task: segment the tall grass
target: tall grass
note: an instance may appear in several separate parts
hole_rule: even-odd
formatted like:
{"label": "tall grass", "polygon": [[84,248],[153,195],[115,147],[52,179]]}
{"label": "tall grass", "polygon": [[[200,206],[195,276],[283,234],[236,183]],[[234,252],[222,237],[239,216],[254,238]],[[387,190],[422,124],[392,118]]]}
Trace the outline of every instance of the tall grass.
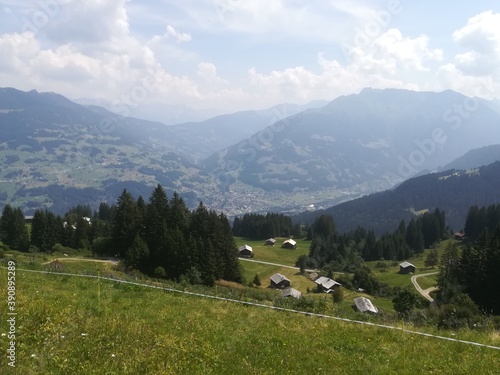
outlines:
{"label": "tall grass", "polygon": [[[16,374],[288,374],[430,374],[497,374],[500,367],[500,353],[496,350],[379,328],[208,299],[171,293],[103,280],[17,272],[18,341]],[[492,334],[464,331],[459,336],[499,345],[500,338]],[[0,372],[8,374],[10,370],[6,364],[6,355],[0,358]],[[3,317],[6,312],[6,304],[2,303],[0,310]],[[1,331],[6,332],[6,322],[2,319]],[[1,337],[1,346],[5,347],[7,338]],[[5,270],[0,270],[0,277],[5,280]],[[96,297],[100,287],[100,305]]]}

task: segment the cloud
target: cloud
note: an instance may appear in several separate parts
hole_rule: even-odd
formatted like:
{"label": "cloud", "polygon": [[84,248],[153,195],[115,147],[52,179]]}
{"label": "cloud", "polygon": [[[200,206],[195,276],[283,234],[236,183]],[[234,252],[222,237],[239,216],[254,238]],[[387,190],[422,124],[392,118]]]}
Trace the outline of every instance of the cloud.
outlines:
{"label": "cloud", "polygon": [[29,68],[26,63],[26,61],[38,52],[41,47],[32,32],[25,32],[23,33],[11,33],[0,35],[0,54],[2,57],[0,60],[0,71],[7,73],[14,73],[29,74]]}
{"label": "cloud", "polygon": [[460,46],[468,49],[466,53],[458,54],[455,58],[455,63],[457,67],[467,74],[479,76],[484,76],[494,72],[497,74],[500,72],[499,68],[500,60],[500,29],[498,26],[500,23],[500,13],[494,13],[491,11],[487,11],[470,18],[467,23],[463,28],[456,30],[453,34],[454,41]]}
{"label": "cloud", "polygon": [[166,36],[170,37],[174,37],[176,39],[177,43],[191,41],[191,37],[189,34],[177,32],[171,25],[168,25],[166,31]]}
{"label": "cloud", "polygon": [[343,64],[336,59],[328,60],[322,52],[318,56],[318,61],[321,71],[317,73],[300,66],[279,71],[273,71],[268,74],[258,73],[255,68],[249,69],[249,81],[254,87],[262,86],[269,95],[286,97],[301,101],[315,99],[333,98],[340,95],[356,92],[367,86],[378,88],[384,88],[389,87],[396,88],[419,89],[419,81],[411,82],[415,69],[425,72],[430,69],[427,64],[441,61],[443,57],[442,51],[438,49],[430,49],[429,44],[429,39],[423,35],[415,38],[403,37],[400,31],[396,29],[389,29],[364,48],[354,47],[349,52],[350,56],[349,63]]}
{"label": "cloud", "polygon": [[228,81],[224,80],[221,78],[217,76],[217,70],[214,64],[210,63],[199,63],[198,66],[197,75],[202,78],[205,82],[212,84],[228,84]]}
{"label": "cloud", "polygon": [[129,22],[125,6],[127,0],[88,0],[84,2],[65,0],[58,0],[53,2],[60,4],[60,11],[56,13],[52,17],[47,13],[50,18],[47,23],[46,30],[48,36],[51,40],[62,43],[72,42],[73,43],[104,43],[111,40],[127,36],[129,33]]}

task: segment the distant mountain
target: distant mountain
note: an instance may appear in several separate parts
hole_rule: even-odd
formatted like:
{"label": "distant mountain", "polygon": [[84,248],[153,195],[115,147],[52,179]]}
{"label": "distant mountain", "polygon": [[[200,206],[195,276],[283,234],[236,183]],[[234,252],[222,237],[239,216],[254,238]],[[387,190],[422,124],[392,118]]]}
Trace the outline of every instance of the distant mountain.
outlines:
{"label": "distant mountain", "polygon": [[452,91],[437,93],[390,89],[381,90],[365,89],[359,94],[340,97],[323,107],[305,111],[277,122],[247,139],[207,158],[201,164],[218,177],[228,190],[233,190],[241,184],[267,191],[301,192],[311,195],[315,192],[332,191],[354,194],[364,194],[388,188],[426,169],[433,170],[452,161],[471,149],[500,142],[500,115],[486,100],[469,98]]}
{"label": "distant mountain", "polygon": [[98,203],[103,200],[115,200],[123,188],[127,188],[134,193],[148,195],[153,185],[160,183],[169,191],[176,190],[194,205],[198,198],[210,202],[208,196],[215,187],[214,178],[177,154],[169,147],[164,124],[118,116],[100,107],[83,107],[55,93],[26,92],[4,87],[0,91],[0,201],[17,203],[27,210],[42,207],[50,207],[59,212],[79,203]]}
{"label": "distant mountain", "polygon": [[171,126],[168,130],[171,135],[171,144],[177,152],[192,160],[196,161],[207,157],[218,151],[231,146],[249,137],[259,131],[280,120],[303,111],[307,109],[320,107],[325,105],[327,101],[314,101],[305,105],[287,104],[278,105],[265,110],[256,110],[244,111],[217,116],[201,122],[192,122]]}
{"label": "distant mountain", "polygon": [[440,169],[443,171],[453,169],[470,169],[482,166],[488,165],[496,161],[500,161],[500,145],[497,144],[471,150],[464,155],[456,159],[442,168]]}
{"label": "distant mountain", "polygon": [[487,166],[467,171],[453,170],[425,175],[407,180],[394,189],[370,195],[337,205],[327,209],[303,213],[293,217],[293,222],[312,223],[320,214],[328,214],[334,218],[337,229],[341,232],[352,230],[359,226],[374,230],[379,235],[396,229],[402,219],[407,222],[417,215],[438,208],[445,211],[447,223],[453,231],[463,229],[468,210],[472,205],[485,206],[500,203],[500,162],[496,162]]}
{"label": "distant mountain", "polygon": [[[203,121],[221,113],[212,109],[196,109],[188,107],[184,105],[171,105],[164,103],[142,103],[135,105],[130,105],[125,107],[128,112],[126,117],[134,117],[155,122],[159,122],[170,125],[188,122]],[[71,100],[78,104],[86,106],[100,106],[116,114],[122,114],[123,108],[120,103],[116,104],[106,100],[100,99],[81,98]]]}

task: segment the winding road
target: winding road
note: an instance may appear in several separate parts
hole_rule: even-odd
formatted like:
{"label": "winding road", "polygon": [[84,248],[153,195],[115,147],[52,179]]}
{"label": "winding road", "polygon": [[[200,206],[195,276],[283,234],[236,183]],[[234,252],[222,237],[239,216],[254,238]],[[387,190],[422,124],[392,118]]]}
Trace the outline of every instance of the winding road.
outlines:
{"label": "winding road", "polygon": [[[245,258],[241,258],[240,256],[239,260],[246,261],[263,264],[281,267],[293,269],[297,270],[301,270],[300,269],[299,267],[291,266],[280,264],[263,261],[261,261]],[[307,272],[317,272],[317,270],[307,269],[304,270]]]}
{"label": "winding road", "polygon": [[429,294],[433,291],[438,289],[435,287],[431,287],[427,289],[422,289],[418,283],[417,279],[420,277],[424,277],[434,275],[439,273],[437,272],[430,272],[432,273],[427,273],[415,275],[411,277],[411,281],[418,292],[425,298],[431,302],[435,301],[434,300]]}

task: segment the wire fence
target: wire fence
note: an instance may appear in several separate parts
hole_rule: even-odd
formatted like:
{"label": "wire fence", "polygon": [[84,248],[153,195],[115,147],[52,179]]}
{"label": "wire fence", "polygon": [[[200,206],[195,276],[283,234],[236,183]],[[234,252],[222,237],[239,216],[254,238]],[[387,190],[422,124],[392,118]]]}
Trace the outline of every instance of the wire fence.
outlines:
{"label": "wire fence", "polygon": [[[404,327],[400,327],[350,319],[329,315],[303,311],[292,309],[262,304],[261,303],[245,301],[206,294],[193,292],[162,286],[147,284],[135,281],[130,281],[112,277],[105,277],[97,275],[87,274],[76,274],[70,273],[35,270],[23,269],[18,268],[16,271],[66,276],[93,278],[143,287],[157,289],[169,292],[182,294],[199,297],[252,306],[305,315],[321,318],[331,319],[350,323],[370,326],[385,329],[389,329],[399,331],[410,334],[418,335],[443,340],[481,347],[498,350],[500,350],[500,347],[481,343],[427,333],[405,329]],[[5,267],[0,267],[4,269]]]}

